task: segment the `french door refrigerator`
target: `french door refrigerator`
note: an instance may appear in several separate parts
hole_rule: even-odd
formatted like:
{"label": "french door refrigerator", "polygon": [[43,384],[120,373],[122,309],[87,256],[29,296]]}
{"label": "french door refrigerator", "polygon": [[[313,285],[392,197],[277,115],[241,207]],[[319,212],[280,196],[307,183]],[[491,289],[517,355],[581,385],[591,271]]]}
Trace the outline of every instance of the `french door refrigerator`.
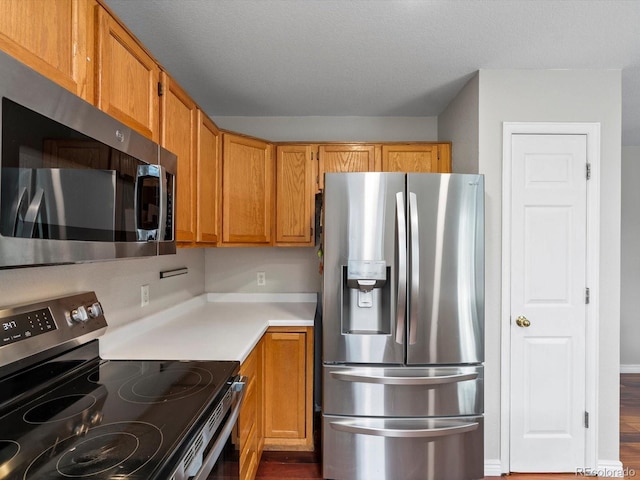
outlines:
{"label": "french door refrigerator", "polygon": [[342,173],[325,175],[324,204],[323,365],[323,478],[342,480],[443,480],[483,479],[484,244],[484,183],[482,175],[450,174]]}

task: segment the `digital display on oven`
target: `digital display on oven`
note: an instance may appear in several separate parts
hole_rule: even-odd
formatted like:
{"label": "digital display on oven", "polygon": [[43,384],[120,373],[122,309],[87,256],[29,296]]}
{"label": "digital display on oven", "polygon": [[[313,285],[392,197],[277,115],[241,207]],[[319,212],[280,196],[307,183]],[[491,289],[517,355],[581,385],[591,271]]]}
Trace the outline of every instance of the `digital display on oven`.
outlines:
{"label": "digital display on oven", "polygon": [[11,316],[0,319],[0,347],[9,344],[10,344],[58,329],[48,307],[44,309]]}

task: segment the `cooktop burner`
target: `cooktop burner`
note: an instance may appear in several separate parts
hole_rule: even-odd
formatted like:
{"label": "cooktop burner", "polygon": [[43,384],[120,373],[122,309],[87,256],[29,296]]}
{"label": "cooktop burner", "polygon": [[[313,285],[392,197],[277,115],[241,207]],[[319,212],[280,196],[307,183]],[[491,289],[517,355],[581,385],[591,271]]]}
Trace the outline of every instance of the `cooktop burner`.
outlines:
{"label": "cooktop burner", "polygon": [[180,364],[174,364],[161,371],[146,373],[127,381],[119,390],[119,396],[127,402],[149,404],[179,400],[196,394],[209,387],[213,380],[213,374],[205,369],[193,366],[187,367]]}
{"label": "cooktop burner", "polygon": [[[239,362],[121,361],[101,361],[97,356],[97,342],[92,342],[58,358],[51,370],[58,370],[60,365],[69,365],[69,369],[42,388],[42,375],[33,376],[28,371],[0,380],[0,391],[24,392],[12,403],[0,404],[0,423],[3,437],[0,441],[0,473],[9,472],[3,479],[11,480],[89,478],[96,480],[119,478],[130,480],[160,479],[169,474],[167,470],[185,451],[184,439],[206,422],[214,407],[227,390],[229,380],[238,372]],[[69,361],[69,356],[77,360],[83,350],[87,351],[87,362]],[[35,379],[39,381],[34,385],[26,385]]]}
{"label": "cooktop burner", "polygon": [[81,414],[96,404],[97,398],[90,394],[74,394],[70,395],[65,395],[45,401],[36,405],[30,409],[24,414],[23,418],[25,422],[35,424],[40,424],[56,422],[70,419]]}
{"label": "cooktop burner", "polygon": [[90,429],[86,435],[79,440],[76,436],[71,436],[59,442],[57,441],[35,458],[27,468],[24,477],[25,479],[54,478],[57,473],[64,477],[81,478],[85,477],[102,478],[128,478],[154,459],[163,442],[162,431],[156,426],[143,422],[119,422],[103,425]]}
{"label": "cooktop burner", "polygon": [[14,458],[18,453],[20,449],[20,446],[16,441],[0,440],[0,471],[2,470],[2,466],[7,462]]}

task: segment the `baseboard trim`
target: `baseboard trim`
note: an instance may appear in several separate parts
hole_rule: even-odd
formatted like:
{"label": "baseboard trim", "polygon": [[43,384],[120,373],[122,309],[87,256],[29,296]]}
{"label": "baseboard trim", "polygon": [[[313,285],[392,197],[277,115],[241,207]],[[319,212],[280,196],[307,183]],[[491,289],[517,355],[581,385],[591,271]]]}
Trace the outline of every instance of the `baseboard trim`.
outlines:
{"label": "baseboard trim", "polygon": [[[575,472],[577,477],[594,477],[617,478],[629,478],[634,477],[640,473],[627,467],[623,467],[622,461],[613,461],[599,460],[596,468],[587,468]],[[506,472],[502,472],[502,467],[500,459],[486,459],[484,462],[484,473],[485,477],[500,477]]]}
{"label": "baseboard trim", "polygon": [[634,364],[627,364],[623,365],[620,365],[620,373],[624,374],[627,373],[640,373],[640,365]]}
{"label": "baseboard trim", "polygon": [[499,477],[503,474],[501,466],[501,461],[498,459],[486,459],[484,462],[484,473],[485,477]]}
{"label": "baseboard trim", "polygon": [[626,478],[635,476],[636,472],[628,468],[623,468],[622,462],[618,461],[599,460],[595,470],[588,470],[584,473],[592,476],[614,478]]}

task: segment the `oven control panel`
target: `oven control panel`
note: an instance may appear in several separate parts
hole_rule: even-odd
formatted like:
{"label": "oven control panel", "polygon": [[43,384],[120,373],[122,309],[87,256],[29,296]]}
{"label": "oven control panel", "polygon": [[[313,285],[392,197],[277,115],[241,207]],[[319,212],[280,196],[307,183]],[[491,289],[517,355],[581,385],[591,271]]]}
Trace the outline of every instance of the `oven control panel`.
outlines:
{"label": "oven control panel", "polygon": [[5,345],[23,340],[58,329],[53,319],[49,307],[37,310],[10,316],[2,319],[2,329],[0,333],[0,346]]}
{"label": "oven control panel", "polygon": [[102,306],[98,300],[94,292],[84,292],[63,297],[45,300],[36,303],[0,308],[0,367],[13,363],[30,356],[59,346],[72,341],[78,344],[87,342],[96,338],[106,330],[107,325]]}

